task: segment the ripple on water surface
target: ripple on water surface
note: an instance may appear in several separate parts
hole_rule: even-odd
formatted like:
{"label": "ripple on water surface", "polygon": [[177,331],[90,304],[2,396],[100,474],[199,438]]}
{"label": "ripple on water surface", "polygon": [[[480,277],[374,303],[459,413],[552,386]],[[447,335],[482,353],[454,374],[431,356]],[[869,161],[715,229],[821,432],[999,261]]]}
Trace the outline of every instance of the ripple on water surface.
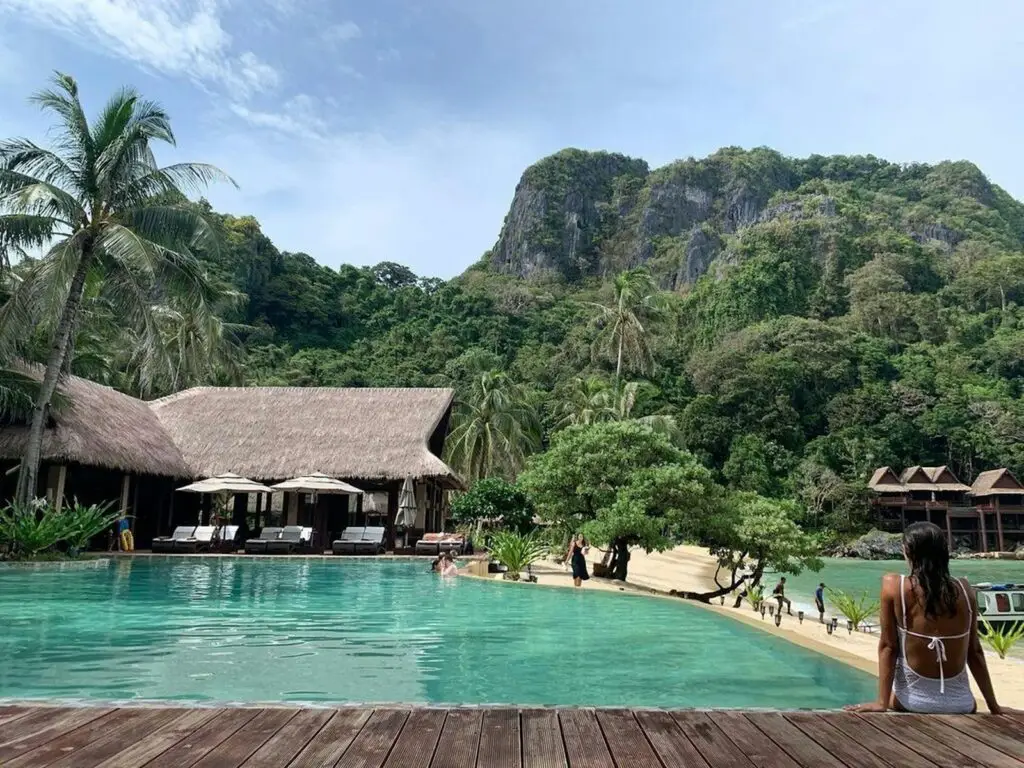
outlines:
{"label": "ripple on water surface", "polygon": [[116,701],[133,699],[214,702],[368,702],[693,707],[830,708],[874,696],[873,677],[723,617],[680,602],[584,590],[572,591],[436,577],[425,562],[199,558],[116,560],[107,567],[70,572],[41,569],[0,571],[0,698],[54,698]]}

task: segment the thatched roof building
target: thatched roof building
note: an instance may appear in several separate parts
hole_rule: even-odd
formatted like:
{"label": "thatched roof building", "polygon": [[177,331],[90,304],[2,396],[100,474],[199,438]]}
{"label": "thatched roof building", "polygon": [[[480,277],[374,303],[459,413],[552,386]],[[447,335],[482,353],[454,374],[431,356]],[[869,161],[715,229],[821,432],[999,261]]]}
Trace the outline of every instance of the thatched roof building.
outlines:
{"label": "thatched roof building", "polygon": [[[44,461],[63,464],[72,463],[101,467],[133,474],[177,477],[190,477],[192,473],[178,448],[167,434],[153,410],[144,402],[102,385],[76,377],[68,377],[59,387],[63,402],[60,410],[51,414],[51,425],[44,433],[42,457]],[[0,426],[0,459],[19,461],[24,453],[29,430],[26,424]],[[39,373],[33,369],[28,371],[30,376]]]}
{"label": "thatched roof building", "polygon": [[899,478],[890,467],[887,466],[876,469],[868,483],[868,488],[878,493],[901,493],[905,490]]}
{"label": "thatched roof building", "polygon": [[154,412],[195,476],[210,476],[229,471],[257,480],[278,480],[319,471],[333,477],[356,480],[393,481],[408,478],[435,478],[457,487],[458,479],[440,457],[454,395],[451,389],[415,389],[255,387],[251,388],[194,388],[151,403]]}
{"label": "thatched roof building", "polygon": [[[53,415],[44,439],[43,461],[54,463],[71,463],[138,474],[188,479],[211,476],[230,471],[257,480],[280,480],[319,471],[341,479],[398,482],[405,478],[432,479],[447,487],[460,487],[458,476],[440,459],[455,393],[449,389],[239,388],[195,388],[148,403],[78,377],[69,377],[60,387],[68,403]],[[18,461],[23,454],[28,428],[21,424],[0,427],[0,460]]]}
{"label": "thatched roof building", "polygon": [[1001,468],[980,473],[974,482],[970,490],[970,495],[975,498],[980,497],[1007,495],[1015,496],[1024,495],[1024,488],[1014,475],[1007,468]]}

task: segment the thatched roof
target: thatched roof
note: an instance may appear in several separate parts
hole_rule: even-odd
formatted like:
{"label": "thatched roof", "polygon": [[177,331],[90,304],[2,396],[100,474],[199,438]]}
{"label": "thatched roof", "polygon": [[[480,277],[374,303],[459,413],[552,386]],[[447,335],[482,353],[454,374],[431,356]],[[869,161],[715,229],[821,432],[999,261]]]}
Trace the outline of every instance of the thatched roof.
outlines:
{"label": "thatched roof", "polygon": [[194,388],[153,402],[149,405],[180,451],[194,476],[211,476],[230,471],[259,481],[280,480],[319,471],[333,477],[355,480],[401,480],[407,477],[434,477],[458,484],[456,475],[430,448],[431,438],[449,414],[454,394],[451,389],[415,389],[257,387],[249,388]]}
{"label": "thatched roof", "polygon": [[[44,461],[90,465],[137,474],[189,477],[191,473],[179,450],[162,427],[156,416],[146,403],[112,389],[78,377],[69,377],[58,387],[65,400],[60,410],[51,413],[52,425],[44,433],[42,457]],[[24,452],[29,430],[26,425],[0,427],[0,459],[19,461]],[[40,378],[38,367],[26,368],[28,375]]]}
{"label": "thatched roof", "polygon": [[931,480],[935,490],[939,491],[956,492],[965,492],[971,490],[971,487],[961,482],[946,465],[938,467],[922,467],[923,471]]}
{"label": "thatched roof", "polygon": [[906,490],[911,491],[930,491],[937,490],[931,478],[922,466],[913,466],[904,469],[900,476],[900,481]]}
{"label": "thatched roof", "polygon": [[879,493],[902,493],[906,490],[895,473],[889,466],[877,468],[868,483],[868,488]]}
{"label": "thatched roof", "polygon": [[970,494],[975,497],[999,495],[1024,495],[1024,487],[1008,469],[1003,468],[981,472],[971,486]]}

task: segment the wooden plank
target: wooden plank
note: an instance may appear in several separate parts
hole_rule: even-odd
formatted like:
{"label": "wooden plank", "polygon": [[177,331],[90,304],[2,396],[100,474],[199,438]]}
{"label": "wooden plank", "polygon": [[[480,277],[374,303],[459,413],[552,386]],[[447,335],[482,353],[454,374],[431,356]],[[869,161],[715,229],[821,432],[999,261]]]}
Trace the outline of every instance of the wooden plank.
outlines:
{"label": "wooden plank", "polygon": [[477,763],[478,768],[521,768],[522,764],[520,719],[518,711],[513,709],[484,710]]}
{"label": "wooden plank", "polygon": [[699,712],[684,711],[674,713],[677,724],[709,764],[715,768],[750,768],[753,764],[724,732],[718,728],[706,714]]}
{"label": "wooden plank", "polygon": [[327,723],[289,764],[290,768],[325,768],[335,765],[367,722],[371,714],[371,710],[337,710]]}
{"label": "wooden plank", "polygon": [[374,711],[358,734],[353,740],[337,765],[346,768],[381,768],[409,715],[408,711],[390,709],[379,709]]}
{"label": "wooden plank", "polygon": [[740,712],[717,712],[709,713],[709,717],[730,740],[734,743],[750,762],[759,768],[798,768],[798,764],[776,742],[757,727]]}
{"label": "wooden plank", "polygon": [[3,765],[18,768],[40,768],[68,753],[83,748],[99,738],[108,728],[114,730],[139,718],[142,713],[138,710],[127,710],[119,709],[78,728],[66,732],[14,757],[3,761]]}
{"label": "wooden plank", "polygon": [[857,716],[884,733],[913,750],[932,764],[941,768],[981,768],[982,764],[977,762],[922,733],[910,719],[910,715],[882,714],[865,714]]}
{"label": "wooden plank", "polygon": [[943,744],[953,749],[977,762],[990,768],[1020,768],[1020,762],[1003,752],[993,748],[970,736],[934,719],[930,716],[920,715],[905,715],[902,719],[906,719],[923,734],[936,742]]}
{"label": "wooden plank", "polygon": [[241,728],[198,761],[193,764],[194,768],[237,768],[292,719],[298,714],[298,709],[272,708],[262,710]]}
{"label": "wooden plank", "polygon": [[34,733],[48,728],[59,720],[66,717],[76,710],[60,707],[39,707],[32,710],[20,718],[14,719],[0,726],[0,746]]}
{"label": "wooden plank", "polygon": [[682,768],[708,768],[708,764],[682,731],[671,714],[663,711],[637,711],[635,715],[652,746],[664,765]]}
{"label": "wooden plank", "polygon": [[146,764],[146,768],[186,768],[193,765],[239,730],[256,716],[261,711],[257,709],[224,709],[218,711],[217,715],[197,729],[183,738],[152,761]]}
{"label": "wooden plank", "polygon": [[310,741],[333,716],[334,711],[327,709],[312,709],[300,711],[247,759],[243,764],[244,768],[279,768],[286,765],[303,750]]}
{"label": "wooden plank", "polygon": [[837,761],[832,755],[790,722],[780,713],[751,713],[746,715],[747,719],[754,723],[768,738],[772,740],[793,758],[797,763],[805,768],[833,768]]}
{"label": "wooden plank", "polygon": [[552,710],[523,710],[520,714],[522,737],[523,761],[524,768],[564,768],[568,765],[557,714]]}
{"label": "wooden plank", "polygon": [[568,761],[572,767],[603,768],[614,764],[606,744],[594,711],[589,709],[561,710],[558,716]]}
{"label": "wooden plank", "polygon": [[988,715],[967,716],[947,715],[933,716],[941,722],[1019,760],[1024,760],[1024,727],[1017,726],[1001,718]]}
{"label": "wooden plank", "polygon": [[[99,733],[92,731],[92,723],[71,733],[68,737],[49,742],[33,752],[24,755],[7,764],[13,768],[27,768],[45,765],[55,768],[91,768],[120,751],[126,743],[132,743],[151,734],[155,730],[179,716],[183,710],[161,709],[126,709],[114,714],[123,715],[116,724],[110,717],[97,722],[102,726]],[[86,731],[90,731],[87,739],[81,739]],[[34,756],[38,762],[31,761]]]}
{"label": "wooden plank", "polygon": [[882,758],[869,750],[862,744],[847,736],[822,719],[819,715],[810,713],[790,713],[784,716],[792,724],[831,755],[848,765],[854,765],[860,768],[901,768],[899,763],[894,764]]}
{"label": "wooden plank", "polygon": [[875,755],[884,759],[902,768],[934,768],[934,763],[911,749],[900,741],[875,728],[863,719],[849,713],[831,712],[818,715],[822,720],[853,740]]}
{"label": "wooden plank", "polygon": [[456,709],[448,711],[431,764],[432,768],[468,768],[476,764],[479,749],[482,721],[482,710]]}
{"label": "wooden plank", "polygon": [[96,768],[140,768],[165,751],[169,749],[219,714],[219,710],[211,709],[189,709],[181,716],[128,746],[123,745],[121,749],[105,760],[96,764]]}
{"label": "wooden plank", "polygon": [[411,712],[385,764],[385,768],[427,768],[434,756],[436,747],[446,716],[446,711],[442,709],[419,709]]}
{"label": "wooden plank", "polygon": [[596,716],[607,746],[615,763],[618,768],[661,768],[661,764],[634,715],[630,710],[599,710]]}
{"label": "wooden plank", "polygon": [[[43,713],[40,720],[34,720],[32,726],[19,734],[17,730],[9,734],[9,738],[0,745],[0,765],[17,756],[99,719],[109,716],[114,710],[110,708],[98,708],[85,707],[59,710],[54,718],[54,713],[48,711]],[[26,724],[32,716],[27,716],[9,723],[12,728],[21,724]]]}
{"label": "wooden plank", "polygon": [[4,706],[0,707],[0,725],[25,716],[34,711],[33,708],[25,706],[15,706]]}

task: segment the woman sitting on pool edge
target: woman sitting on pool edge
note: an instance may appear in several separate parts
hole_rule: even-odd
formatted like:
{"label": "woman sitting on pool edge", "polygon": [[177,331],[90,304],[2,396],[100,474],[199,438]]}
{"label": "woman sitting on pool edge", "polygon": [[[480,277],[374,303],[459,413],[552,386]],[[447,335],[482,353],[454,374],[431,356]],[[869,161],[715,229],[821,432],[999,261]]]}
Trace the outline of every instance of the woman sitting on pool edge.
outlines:
{"label": "woman sitting on pool edge", "polygon": [[977,710],[967,673],[969,667],[991,713],[999,714],[1003,711],[996,699],[978,632],[976,597],[963,580],[953,580],[949,572],[949,553],[946,538],[939,527],[931,523],[915,523],[906,528],[903,538],[903,548],[910,575],[887,574],[883,578],[881,596],[879,658],[879,700],[847,708],[861,712],[905,711],[918,713],[967,714]]}

